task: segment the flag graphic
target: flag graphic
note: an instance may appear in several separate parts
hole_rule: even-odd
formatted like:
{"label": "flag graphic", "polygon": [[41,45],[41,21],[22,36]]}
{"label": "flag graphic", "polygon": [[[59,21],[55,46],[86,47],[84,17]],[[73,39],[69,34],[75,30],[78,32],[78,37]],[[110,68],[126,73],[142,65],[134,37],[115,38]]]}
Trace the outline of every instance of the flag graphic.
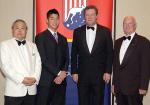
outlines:
{"label": "flag graphic", "polygon": [[83,9],[86,7],[86,0],[64,0],[64,5],[63,3],[64,7],[64,26],[69,29],[72,30],[76,29],[76,28],[80,27],[85,24]]}
{"label": "flag graphic", "polygon": [[46,29],[47,28],[46,19],[46,14],[48,10],[54,8],[58,10],[60,14],[60,24],[58,30],[61,33],[66,37],[69,39],[72,39],[73,28],[74,29],[83,25],[85,22],[82,9],[83,10],[87,5],[94,5],[98,8],[99,12],[99,13],[98,17],[97,22],[104,26],[108,27],[110,30],[112,27],[112,8],[113,0],[36,0],[36,34]]}

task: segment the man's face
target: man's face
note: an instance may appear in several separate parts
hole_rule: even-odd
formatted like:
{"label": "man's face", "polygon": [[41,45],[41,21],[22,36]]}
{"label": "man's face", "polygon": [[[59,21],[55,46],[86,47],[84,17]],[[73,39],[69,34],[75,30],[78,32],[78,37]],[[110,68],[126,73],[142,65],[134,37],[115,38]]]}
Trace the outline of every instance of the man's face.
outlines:
{"label": "man's face", "polygon": [[136,28],[136,24],[134,19],[131,17],[126,17],[124,20],[123,25],[123,29],[125,34],[128,35],[133,34],[131,33],[135,32]]}
{"label": "man's face", "polygon": [[47,20],[48,27],[54,31],[56,31],[59,25],[59,16],[56,14],[51,14]]}
{"label": "man's face", "polygon": [[25,23],[23,22],[19,21],[15,23],[12,28],[12,32],[13,36],[19,40],[22,40],[26,38],[27,31],[27,27]]}
{"label": "man's face", "polygon": [[85,11],[85,17],[86,23],[88,26],[92,26],[96,24],[97,17],[96,12],[94,9],[89,9]]}

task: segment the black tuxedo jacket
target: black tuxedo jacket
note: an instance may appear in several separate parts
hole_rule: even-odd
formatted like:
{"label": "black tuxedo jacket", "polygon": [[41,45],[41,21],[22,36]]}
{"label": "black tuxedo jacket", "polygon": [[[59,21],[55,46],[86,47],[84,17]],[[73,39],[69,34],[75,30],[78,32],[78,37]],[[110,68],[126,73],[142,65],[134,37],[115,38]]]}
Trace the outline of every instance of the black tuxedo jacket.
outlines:
{"label": "black tuxedo jacket", "polygon": [[68,70],[68,46],[66,38],[64,37],[59,33],[57,33],[58,37],[58,44],[55,39],[56,38],[54,38],[49,30],[46,30],[44,31],[38,35],[36,36],[35,41],[36,44],[41,57],[42,63],[42,69],[41,76],[40,80],[39,85],[49,85],[54,79],[60,71],[61,70]]}
{"label": "black tuxedo jacket", "polygon": [[86,37],[86,27],[85,25],[81,27],[74,30],[72,47],[71,58],[71,73],[74,74],[78,74],[79,76],[79,83],[88,83],[90,82],[96,84],[100,84],[104,81],[103,80],[102,78],[104,73],[109,73],[111,74],[112,67],[113,51],[113,47],[111,35],[110,31],[107,28],[100,25],[97,25],[95,41],[92,50],[90,54],[87,44]]}
{"label": "black tuxedo jacket", "polygon": [[123,37],[117,40],[116,39],[114,50],[114,54],[113,71],[113,82],[115,89],[115,93],[120,92],[124,94],[135,94],[139,93],[138,90],[141,89],[147,90],[148,88],[149,81],[150,77],[150,41],[145,38],[136,34],[135,35],[132,40],[127,50],[123,59],[122,63],[121,65],[119,59],[120,49],[123,41]]}

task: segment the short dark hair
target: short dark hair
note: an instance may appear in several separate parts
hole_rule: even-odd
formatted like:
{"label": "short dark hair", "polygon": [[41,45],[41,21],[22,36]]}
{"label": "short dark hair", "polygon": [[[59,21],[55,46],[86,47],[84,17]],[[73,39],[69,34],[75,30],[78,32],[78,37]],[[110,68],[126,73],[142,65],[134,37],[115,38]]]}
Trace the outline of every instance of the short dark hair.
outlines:
{"label": "short dark hair", "polygon": [[50,9],[47,13],[47,19],[51,16],[49,15],[56,14],[59,16],[59,12],[55,9]]}
{"label": "short dark hair", "polygon": [[85,7],[84,11],[84,15],[85,15],[85,11],[90,9],[94,9],[96,13],[97,16],[98,14],[98,10],[96,6],[94,5],[89,5]]}
{"label": "short dark hair", "polygon": [[27,25],[25,21],[22,19],[18,19],[14,21],[12,25],[12,30],[17,22],[21,22],[25,24],[27,30]]}

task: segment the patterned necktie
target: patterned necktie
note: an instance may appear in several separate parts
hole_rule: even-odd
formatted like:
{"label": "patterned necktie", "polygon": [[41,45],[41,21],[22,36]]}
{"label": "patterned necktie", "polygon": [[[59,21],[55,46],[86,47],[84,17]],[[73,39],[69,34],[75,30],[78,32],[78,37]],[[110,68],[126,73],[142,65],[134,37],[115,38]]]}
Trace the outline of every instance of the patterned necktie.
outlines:
{"label": "patterned necktie", "polygon": [[58,36],[56,32],[53,34],[53,35],[57,43],[58,43]]}

